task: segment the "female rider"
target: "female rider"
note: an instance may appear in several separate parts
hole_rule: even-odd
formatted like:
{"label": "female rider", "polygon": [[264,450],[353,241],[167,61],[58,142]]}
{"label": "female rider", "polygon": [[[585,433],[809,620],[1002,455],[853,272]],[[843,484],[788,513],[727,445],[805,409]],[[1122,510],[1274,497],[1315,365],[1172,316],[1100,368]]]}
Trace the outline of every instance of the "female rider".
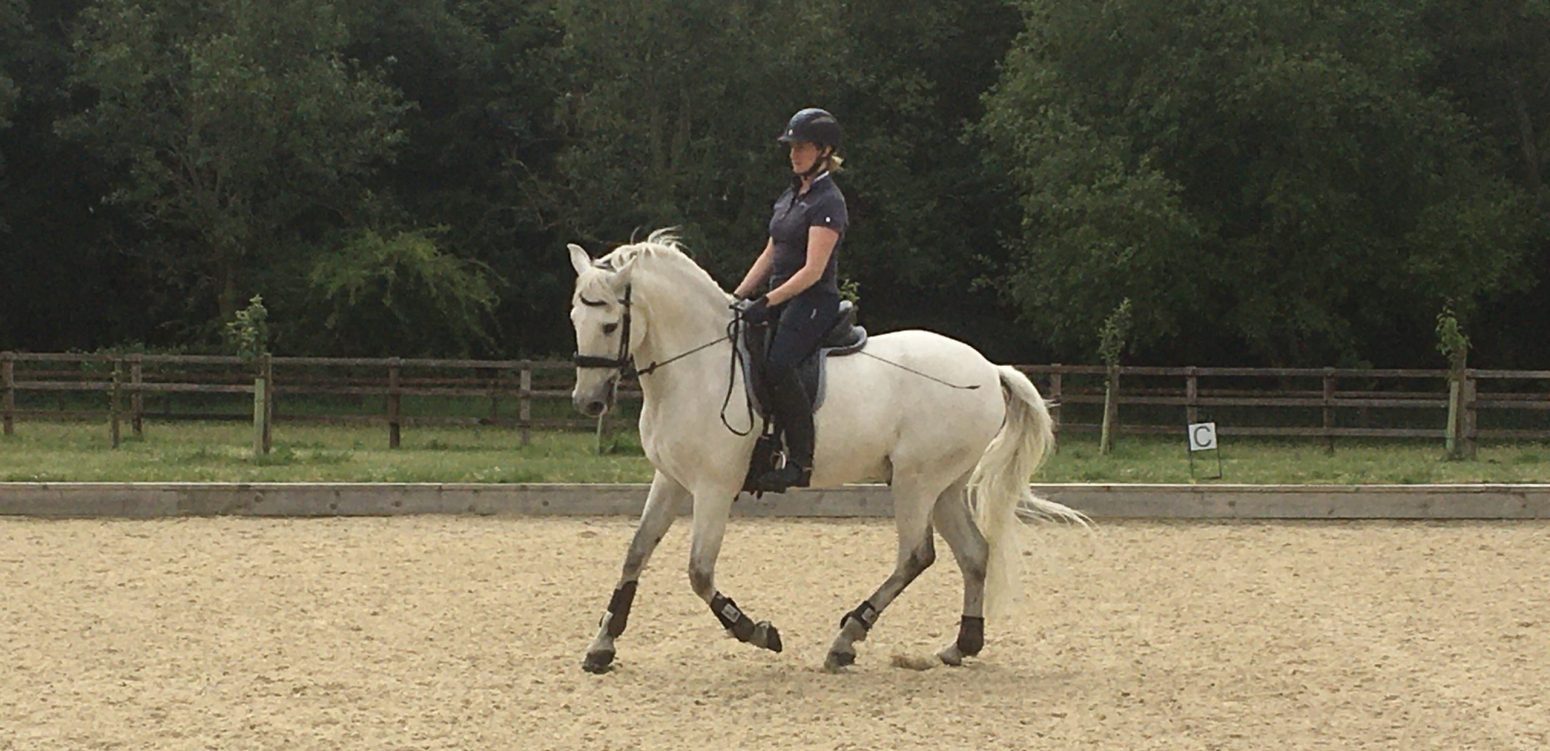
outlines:
{"label": "female rider", "polygon": [[845,199],[832,177],[843,161],[836,153],[841,143],[841,129],[835,117],[824,109],[806,108],[793,115],[778,141],[788,145],[793,182],[774,204],[767,244],[734,292],[744,320],[755,325],[776,321],[775,333],[768,350],[764,371],[772,408],[785,432],[788,459],[782,468],[765,472],[754,485],[770,493],[809,485],[813,463],[814,437],[812,406],[798,378],[797,364],[815,351],[820,339],[837,318],[840,297],[836,278],[838,249],[849,221]]}

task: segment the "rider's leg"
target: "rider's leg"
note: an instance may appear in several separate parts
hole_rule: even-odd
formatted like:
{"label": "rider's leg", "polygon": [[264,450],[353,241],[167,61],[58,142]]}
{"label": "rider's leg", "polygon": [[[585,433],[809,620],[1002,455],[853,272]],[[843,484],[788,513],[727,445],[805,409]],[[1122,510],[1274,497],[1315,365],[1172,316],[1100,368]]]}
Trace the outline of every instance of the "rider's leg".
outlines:
{"label": "rider's leg", "polygon": [[780,469],[767,472],[756,481],[757,486],[769,492],[781,492],[790,487],[806,487],[810,482],[815,444],[812,406],[798,375],[798,364],[815,351],[823,335],[832,324],[838,308],[838,300],[825,295],[803,295],[785,304],[766,359],[765,372],[769,386],[770,405],[785,433],[787,445],[787,464]]}
{"label": "rider's leg", "polygon": [[815,441],[812,406],[794,367],[775,373],[770,388],[771,407],[783,429],[786,445],[786,462],[784,466],[766,473],[758,482],[759,487],[771,492],[781,492],[790,487],[807,487],[810,483]]}

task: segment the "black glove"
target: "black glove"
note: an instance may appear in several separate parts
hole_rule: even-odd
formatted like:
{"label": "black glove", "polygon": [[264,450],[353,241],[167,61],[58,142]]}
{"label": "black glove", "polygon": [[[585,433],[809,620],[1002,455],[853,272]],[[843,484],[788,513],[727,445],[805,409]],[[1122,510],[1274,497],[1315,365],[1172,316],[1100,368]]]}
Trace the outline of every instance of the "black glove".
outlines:
{"label": "black glove", "polygon": [[745,322],[754,325],[761,325],[769,323],[773,316],[769,307],[767,296],[761,296],[751,300],[736,300],[731,306]]}

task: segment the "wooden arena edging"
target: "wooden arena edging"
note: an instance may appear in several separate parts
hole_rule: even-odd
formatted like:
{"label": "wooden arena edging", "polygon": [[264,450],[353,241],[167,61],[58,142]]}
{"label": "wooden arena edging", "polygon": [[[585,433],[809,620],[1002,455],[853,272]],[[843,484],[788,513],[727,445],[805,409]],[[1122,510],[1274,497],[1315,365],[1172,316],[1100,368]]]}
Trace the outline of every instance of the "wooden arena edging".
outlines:
{"label": "wooden arena edging", "polygon": [[[229,515],[267,517],[382,516],[413,514],[459,514],[539,516],[636,516],[646,496],[646,485],[269,483],[0,483],[0,515],[40,517],[149,518]],[[1034,485],[1036,493],[1087,513],[1094,518],[1212,519],[1411,519],[1415,520],[1550,519],[1550,485],[1334,485],[1306,486],[1088,484]],[[736,515],[754,517],[887,517],[892,505],[885,486],[860,485],[755,499],[745,496],[733,507]]]}

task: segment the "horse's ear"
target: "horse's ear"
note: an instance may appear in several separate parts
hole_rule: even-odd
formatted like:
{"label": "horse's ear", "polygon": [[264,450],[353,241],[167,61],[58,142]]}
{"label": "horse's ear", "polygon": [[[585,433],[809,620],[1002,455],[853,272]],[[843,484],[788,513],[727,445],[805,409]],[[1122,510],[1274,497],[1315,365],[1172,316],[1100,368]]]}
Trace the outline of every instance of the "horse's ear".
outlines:
{"label": "horse's ear", "polygon": [[583,248],[576,244],[572,243],[567,245],[571,262],[578,276],[588,269],[592,267],[592,262],[589,256]]}

